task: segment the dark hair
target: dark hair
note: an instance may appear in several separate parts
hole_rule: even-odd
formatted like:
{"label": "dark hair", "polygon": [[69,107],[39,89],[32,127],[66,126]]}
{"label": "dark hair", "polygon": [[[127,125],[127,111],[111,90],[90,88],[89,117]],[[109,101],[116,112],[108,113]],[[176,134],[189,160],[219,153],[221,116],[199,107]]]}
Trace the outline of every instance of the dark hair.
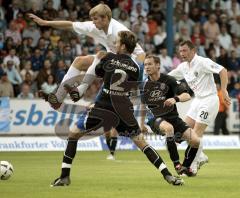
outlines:
{"label": "dark hair", "polygon": [[149,55],[146,55],[145,59],[148,59],[153,58],[154,62],[155,63],[160,65],[160,58],[151,54],[147,54]]}
{"label": "dark hair", "polygon": [[186,45],[191,49],[195,49],[195,45],[189,40],[185,40],[187,41],[182,41],[179,45],[179,46],[183,46]]}
{"label": "dark hair", "polygon": [[136,46],[137,42],[137,38],[136,37],[132,32],[128,31],[120,31],[118,34],[118,35],[120,38],[120,43],[125,45],[126,47],[127,52],[129,52],[131,54],[134,50]]}

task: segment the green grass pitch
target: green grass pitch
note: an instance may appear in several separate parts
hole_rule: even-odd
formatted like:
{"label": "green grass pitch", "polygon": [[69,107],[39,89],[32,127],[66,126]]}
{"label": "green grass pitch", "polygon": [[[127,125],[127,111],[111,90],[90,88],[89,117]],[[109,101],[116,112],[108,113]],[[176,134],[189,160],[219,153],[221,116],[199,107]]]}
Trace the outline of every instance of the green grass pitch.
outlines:
{"label": "green grass pitch", "polygon": [[[74,161],[71,177],[73,183],[67,187],[50,188],[49,184],[60,174],[61,162],[63,152],[0,152],[0,160],[6,160],[11,162],[14,167],[14,174],[11,179],[4,181],[0,181],[0,198],[83,198],[87,197],[96,198],[149,198],[153,197],[156,198],[160,197],[169,198],[173,197],[184,198],[214,197],[219,198],[229,198],[233,197],[240,198],[240,150],[207,150],[206,153],[209,157],[209,163],[199,171],[198,177],[192,178],[184,178],[185,182],[185,186],[173,186],[166,183],[159,172],[148,161],[140,151],[117,151],[117,161],[106,161],[107,152],[78,152]],[[159,151],[166,162],[171,171],[175,174],[172,164],[166,151]],[[184,153],[181,152],[181,159]]]}

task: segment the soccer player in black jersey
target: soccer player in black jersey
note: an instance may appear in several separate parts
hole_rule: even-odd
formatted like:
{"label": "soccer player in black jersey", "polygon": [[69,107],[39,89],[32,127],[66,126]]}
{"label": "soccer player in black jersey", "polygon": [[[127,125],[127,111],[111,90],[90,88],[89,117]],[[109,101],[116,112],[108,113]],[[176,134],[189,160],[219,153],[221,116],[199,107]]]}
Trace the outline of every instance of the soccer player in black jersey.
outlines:
{"label": "soccer player in black jersey", "polygon": [[[166,141],[171,160],[173,161],[176,171],[180,174],[185,174],[189,176],[193,176],[193,173],[191,171],[190,166],[196,155],[200,140],[194,131],[180,118],[175,104],[178,102],[183,102],[189,100],[191,97],[184,88],[180,87],[175,78],[165,74],[160,73],[160,60],[157,56],[149,55],[145,59],[144,64],[144,68],[148,78],[144,84],[142,98],[142,106],[141,129],[146,131],[146,128],[144,124],[146,111],[144,110],[146,105],[151,112],[153,114],[154,118],[148,122],[149,125],[154,132],[160,134],[166,135]],[[179,157],[175,141],[176,142],[180,142],[183,140],[187,140],[189,144],[186,150],[185,154],[185,158],[182,165],[179,161]]]}
{"label": "soccer player in black jersey", "polygon": [[[70,168],[76,152],[77,140],[89,132],[101,128],[105,129],[102,131],[108,131],[112,128],[115,128],[120,136],[130,137],[133,141],[142,151],[153,165],[160,171],[167,182],[173,185],[183,185],[183,179],[174,176],[170,173],[162,159],[156,151],[151,146],[147,144],[136,120],[133,114],[133,105],[129,98],[129,92],[132,88],[136,89],[137,83],[130,83],[133,82],[137,82],[139,74],[139,67],[131,57],[131,55],[136,45],[136,38],[133,33],[126,31],[119,32],[116,44],[117,54],[107,53],[95,67],[95,71],[96,75],[103,78],[104,82],[103,87],[93,108],[87,113],[83,115],[70,131],[67,147],[63,159],[61,176],[52,183],[52,186],[64,186],[70,184]],[[78,99],[76,89],[65,86],[75,102]]]}

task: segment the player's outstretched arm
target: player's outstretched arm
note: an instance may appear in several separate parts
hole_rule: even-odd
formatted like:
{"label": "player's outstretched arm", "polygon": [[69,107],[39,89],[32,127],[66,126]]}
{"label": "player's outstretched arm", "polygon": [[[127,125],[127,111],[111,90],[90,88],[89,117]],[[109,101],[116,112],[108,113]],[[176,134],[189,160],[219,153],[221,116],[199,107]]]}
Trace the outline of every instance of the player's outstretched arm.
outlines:
{"label": "player's outstretched arm", "polygon": [[44,20],[37,16],[33,14],[29,13],[28,16],[31,19],[36,23],[41,26],[47,26],[59,29],[67,29],[71,30],[73,29],[72,24],[72,22],[70,21],[52,21]]}
{"label": "player's outstretched arm", "polygon": [[228,94],[227,88],[228,82],[228,78],[227,71],[224,67],[220,72],[219,74],[221,82],[221,88],[224,100],[227,105],[230,105],[231,104],[231,100]]}

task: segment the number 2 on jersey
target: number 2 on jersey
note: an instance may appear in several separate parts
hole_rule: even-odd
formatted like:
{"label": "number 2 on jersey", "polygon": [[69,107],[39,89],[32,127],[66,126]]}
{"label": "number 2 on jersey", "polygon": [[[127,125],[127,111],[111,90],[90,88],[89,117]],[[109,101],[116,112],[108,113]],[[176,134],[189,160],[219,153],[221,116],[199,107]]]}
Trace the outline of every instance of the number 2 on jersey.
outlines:
{"label": "number 2 on jersey", "polygon": [[119,86],[119,85],[125,81],[127,77],[127,73],[125,71],[118,69],[116,69],[114,73],[114,74],[118,73],[121,74],[121,78],[117,81],[112,84],[111,84],[110,88],[111,90],[120,91],[124,91],[124,88]]}

